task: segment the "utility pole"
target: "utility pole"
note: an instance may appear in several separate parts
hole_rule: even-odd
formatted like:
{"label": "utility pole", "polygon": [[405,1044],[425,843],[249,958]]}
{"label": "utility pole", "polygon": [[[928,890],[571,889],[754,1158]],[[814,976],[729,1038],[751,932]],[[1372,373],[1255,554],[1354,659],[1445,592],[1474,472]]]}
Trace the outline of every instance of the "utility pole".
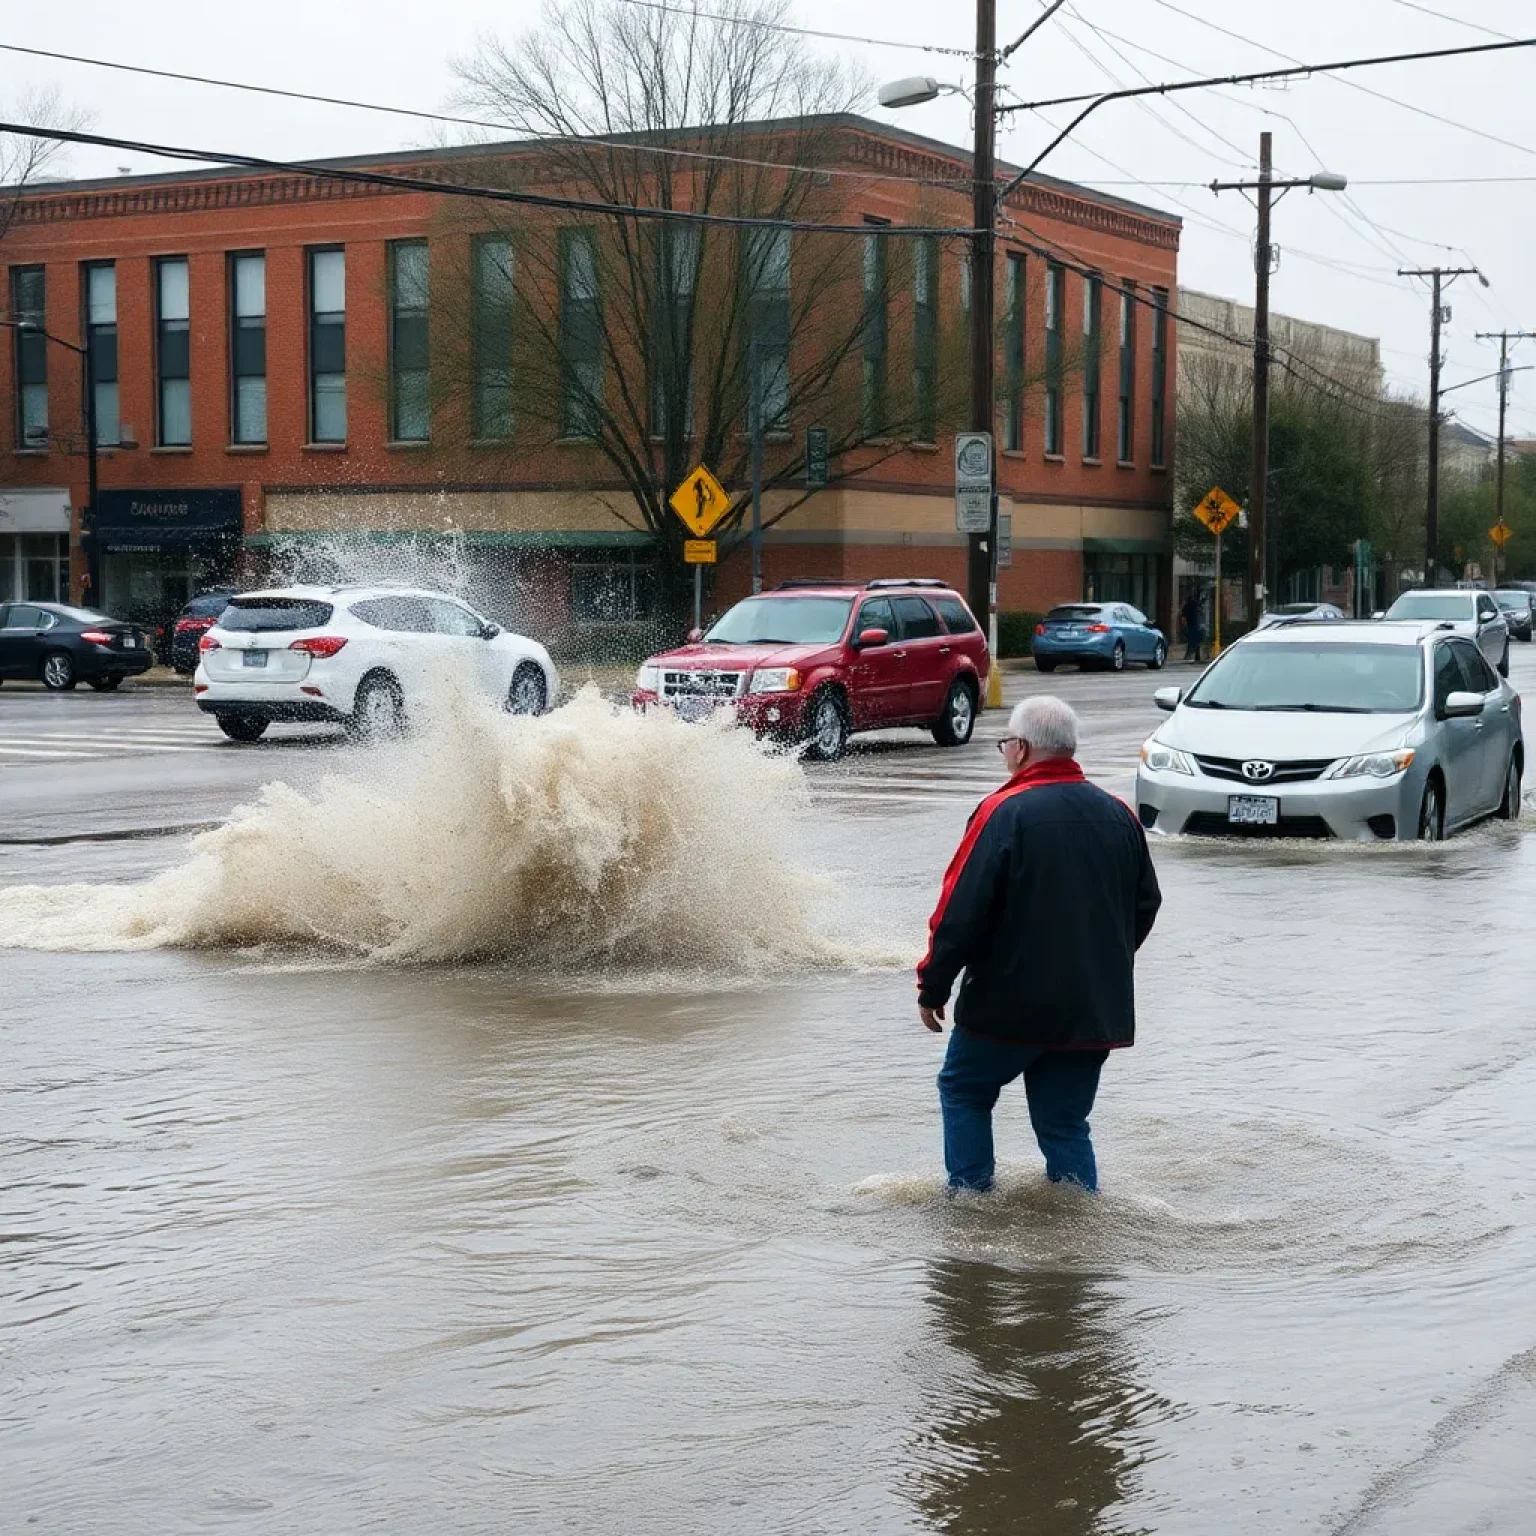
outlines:
{"label": "utility pole", "polygon": [[1434,587],[1438,565],[1439,452],[1440,419],[1441,333],[1443,322],[1449,318],[1449,311],[1441,305],[1443,288],[1460,275],[1476,275],[1486,288],[1488,281],[1476,267],[1449,268],[1437,267],[1421,269],[1398,269],[1398,276],[1427,277],[1432,281],[1429,429],[1428,448],[1424,587]]}
{"label": "utility pole", "polygon": [[1265,130],[1260,137],[1260,166],[1257,190],[1256,294],[1254,332],[1251,472],[1249,498],[1248,624],[1256,627],[1268,595],[1268,552],[1267,493],[1269,458],[1269,305],[1272,252],[1271,244],[1272,166],[1272,134]]}
{"label": "utility pole", "polygon": [[[996,0],[977,0],[976,41],[975,132],[973,162],[973,225],[970,326],[971,396],[969,429],[990,434],[994,432],[994,251],[996,214],[995,159]],[[969,535],[967,581],[969,603],[974,615],[991,629],[996,600],[998,520],[996,456],[994,445],[988,533]]]}
{"label": "utility pole", "polygon": [[[1536,332],[1503,330],[1497,333],[1476,333],[1479,340],[1499,339],[1501,348],[1498,376],[1499,390],[1499,417],[1497,451],[1496,490],[1497,523],[1502,524],[1504,520],[1505,488],[1505,438],[1509,379],[1508,352],[1510,340],[1536,339]],[[1496,558],[1495,573],[1497,578],[1498,556]]]}

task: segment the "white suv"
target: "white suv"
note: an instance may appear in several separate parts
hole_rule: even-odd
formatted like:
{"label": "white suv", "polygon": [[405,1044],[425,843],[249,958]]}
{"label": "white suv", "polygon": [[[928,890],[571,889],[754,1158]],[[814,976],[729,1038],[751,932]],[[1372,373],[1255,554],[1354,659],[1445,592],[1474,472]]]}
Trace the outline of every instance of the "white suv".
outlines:
{"label": "white suv", "polygon": [[544,646],[503,630],[454,598],[427,589],[353,586],[325,587],[298,586],[235,596],[202,638],[193,688],[199,709],[214,715],[224,734],[238,741],[256,741],[273,720],[341,722],[362,738],[391,734],[403,728],[412,705],[458,672],[514,713],[539,714],[552,706],[560,681]]}

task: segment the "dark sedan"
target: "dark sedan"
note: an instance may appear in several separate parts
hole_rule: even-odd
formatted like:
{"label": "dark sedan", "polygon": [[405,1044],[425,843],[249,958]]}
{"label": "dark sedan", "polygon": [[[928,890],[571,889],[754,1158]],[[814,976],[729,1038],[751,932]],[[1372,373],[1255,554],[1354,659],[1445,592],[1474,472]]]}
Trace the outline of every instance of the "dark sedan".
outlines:
{"label": "dark sedan", "polygon": [[1492,595],[1504,617],[1512,637],[1529,643],[1533,637],[1533,605],[1536,601],[1528,591],[1502,589],[1495,591]]}
{"label": "dark sedan", "polygon": [[82,679],[99,692],[115,689],[125,677],[145,672],[154,662],[149,637],[139,628],[98,613],[61,604],[40,602],[0,605],[0,679],[39,679],[52,691],[72,689]]}
{"label": "dark sedan", "polygon": [[170,651],[170,663],[177,672],[189,676],[195,672],[198,663],[200,638],[217,622],[234,594],[234,589],[222,588],[199,593],[186,604],[174,622]]}

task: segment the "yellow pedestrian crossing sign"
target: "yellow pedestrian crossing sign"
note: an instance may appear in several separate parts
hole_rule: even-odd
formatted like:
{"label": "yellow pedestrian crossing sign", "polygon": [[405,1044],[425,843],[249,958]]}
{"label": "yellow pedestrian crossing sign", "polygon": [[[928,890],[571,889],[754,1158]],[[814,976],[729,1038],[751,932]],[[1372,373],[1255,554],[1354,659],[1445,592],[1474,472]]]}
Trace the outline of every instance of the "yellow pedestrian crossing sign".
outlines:
{"label": "yellow pedestrian crossing sign", "polygon": [[1513,530],[1501,519],[1488,531],[1489,537],[1496,546],[1502,551],[1513,536]]}
{"label": "yellow pedestrian crossing sign", "polygon": [[1194,507],[1193,514],[1218,538],[1238,515],[1241,508],[1219,487],[1214,487],[1201,502]]}
{"label": "yellow pedestrian crossing sign", "polygon": [[730,497],[706,465],[699,464],[673,493],[668,504],[698,539],[704,539],[730,508]]}

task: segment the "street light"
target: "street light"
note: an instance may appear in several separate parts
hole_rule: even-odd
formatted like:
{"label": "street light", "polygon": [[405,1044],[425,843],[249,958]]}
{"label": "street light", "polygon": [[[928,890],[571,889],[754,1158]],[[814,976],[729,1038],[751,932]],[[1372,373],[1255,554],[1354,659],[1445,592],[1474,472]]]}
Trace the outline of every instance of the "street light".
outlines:
{"label": "street light", "polygon": [[1212,193],[1230,190],[1257,192],[1258,231],[1255,255],[1256,277],[1253,376],[1252,466],[1249,495],[1249,550],[1246,603],[1250,624],[1256,624],[1269,587],[1267,504],[1269,429],[1269,283],[1273,259],[1270,231],[1271,204],[1287,191],[1300,187],[1312,191],[1344,191],[1348,178],[1334,172],[1318,172],[1309,177],[1277,181],[1272,175],[1272,134],[1267,130],[1260,135],[1260,178],[1253,182],[1211,182]]}
{"label": "street light", "polygon": [[[89,345],[81,345],[49,332],[35,322],[16,320],[0,317],[0,325],[23,334],[34,333],[42,335],[45,340],[61,346],[82,358],[85,372],[85,409],[88,467],[88,487],[87,504],[82,514],[82,539],[86,531],[86,518],[93,519],[97,500],[98,479],[96,397],[93,353]],[[88,558],[87,577],[92,586],[92,598],[96,598],[96,584],[90,566],[94,564],[94,558]]]}
{"label": "street light", "polygon": [[936,99],[940,92],[939,82],[932,77],[906,77],[881,86],[878,92],[879,105],[886,108],[900,108],[922,104]]}

